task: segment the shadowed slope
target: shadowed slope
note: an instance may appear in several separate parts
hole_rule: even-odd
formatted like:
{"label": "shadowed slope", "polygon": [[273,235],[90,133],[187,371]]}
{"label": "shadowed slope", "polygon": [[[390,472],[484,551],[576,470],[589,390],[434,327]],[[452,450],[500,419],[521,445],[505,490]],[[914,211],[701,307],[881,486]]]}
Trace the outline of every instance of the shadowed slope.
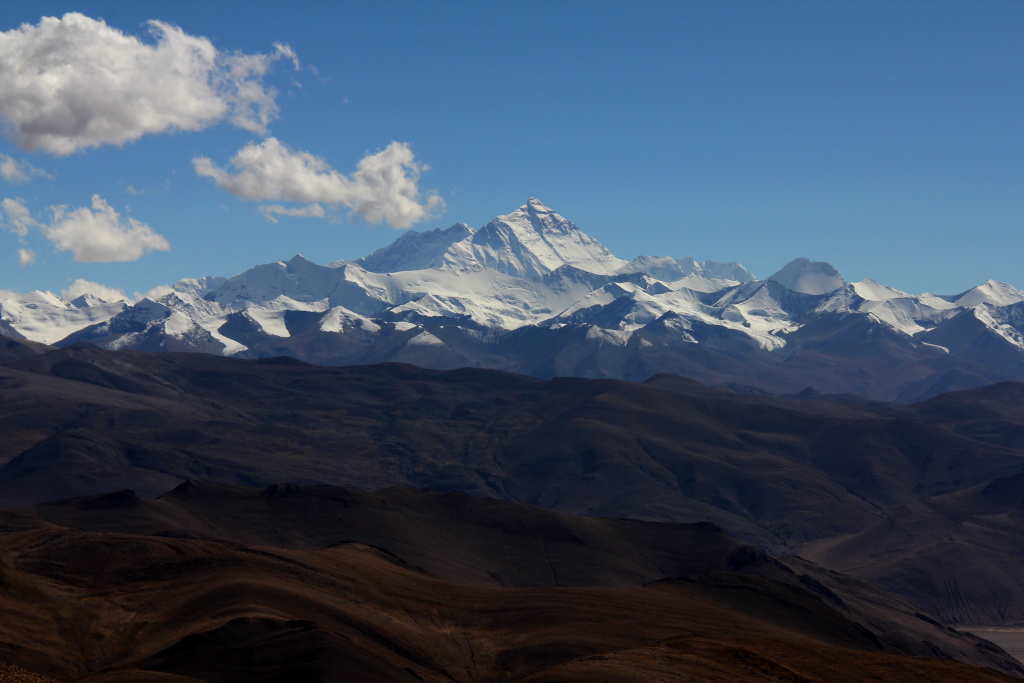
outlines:
{"label": "shadowed slope", "polygon": [[[894,596],[795,559],[782,561],[735,542],[710,525],[688,526],[578,518],[532,507],[448,493],[391,490],[373,494],[321,487],[277,487],[255,490],[191,484],[153,502],[125,493],[0,512],[3,581],[0,585],[0,658],[59,678],[104,681],[142,680],[139,669],[205,681],[349,680],[353,681],[630,680],[657,674],[660,680],[855,680],[865,669],[888,677],[974,681],[1011,680],[948,658],[1024,673],[1005,653],[979,639],[940,626]],[[290,547],[238,544],[240,538],[263,539],[276,534]],[[319,549],[317,544],[346,533],[350,541]],[[391,547],[373,547],[366,539],[385,542]],[[576,587],[558,586],[569,576]],[[135,534],[116,532],[121,523]]]}
{"label": "shadowed slope", "polygon": [[945,493],[1015,472],[1024,462],[1024,450],[1009,442],[978,438],[951,416],[941,419],[898,408],[745,396],[661,378],[647,386],[612,380],[557,379],[548,381],[486,370],[433,371],[404,365],[321,368],[286,359],[251,361],[198,355],[110,352],[79,347],[10,361],[0,368],[0,451],[9,459],[0,471],[0,502],[13,505],[129,487],[151,497],[187,479],[249,485],[288,481],[362,487],[421,486],[526,502],[577,514],[680,521],[710,520],[746,540],[773,547],[860,530],[892,508],[924,496]]}
{"label": "shadowed slope", "polygon": [[53,350],[53,347],[44,344],[23,339],[18,339],[0,334],[0,360],[16,358],[22,358],[47,352]]}
{"label": "shadowed slope", "polygon": [[[33,514],[50,523],[89,530],[180,537],[201,537],[253,545],[312,550],[348,543],[374,546],[434,576],[461,583],[490,586],[636,586],[667,577],[705,573],[722,567],[721,558],[741,544],[710,524],[681,525],[570,516],[535,507],[453,493],[395,488],[372,492],[329,486],[272,485],[263,489],[189,483],[184,484],[156,500],[141,500],[129,491],[35,506]],[[680,548],[701,549],[696,553],[682,554]]]}
{"label": "shadowed slope", "polygon": [[1020,549],[1020,540],[1024,534],[1024,474],[1017,474],[951,494],[922,499],[896,511],[885,520],[854,534],[812,544],[799,550],[801,555],[827,566],[876,582],[909,598],[947,622],[971,625],[1024,625],[1024,590],[1019,579],[1024,575],[1024,561]]}
{"label": "shadowed slope", "polygon": [[[822,564],[876,582],[908,598],[949,623],[976,624],[1024,625],[1024,590],[1019,582],[1024,573],[1024,555],[1019,544],[1024,531],[1024,475],[1018,472],[961,490],[916,500],[891,512],[888,517],[854,534],[813,543],[799,549],[800,554]],[[928,422],[949,425],[955,433],[983,442],[1007,446],[1024,444],[1024,384],[1005,383],[967,392],[953,392],[909,407],[907,411]]]}

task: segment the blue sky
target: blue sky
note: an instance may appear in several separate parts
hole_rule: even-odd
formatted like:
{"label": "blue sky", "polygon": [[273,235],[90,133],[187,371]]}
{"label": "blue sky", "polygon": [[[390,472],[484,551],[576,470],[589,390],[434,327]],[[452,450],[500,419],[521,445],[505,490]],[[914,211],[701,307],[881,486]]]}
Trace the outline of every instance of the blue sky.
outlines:
{"label": "blue sky", "polygon": [[[317,262],[359,257],[395,239],[406,224],[422,230],[465,222],[477,228],[535,195],[624,258],[647,254],[740,262],[764,278],[798,255],[831,262],[851,281],[870,277],[908,292],[956,293],[992,278],[1024,288],[1020,259],[1024,221],[1024,3],[1011,1],[607,2],[60,2],[6,0],[0,8],[0,119],[7,137],[0,142],[1,198],[9,200],[0,233],[0,289],[59,291],[80,278],[133,293],[189,276],[226,275],[300,253]],[[206,76],[224,83],[226,69],[262,61],[264,72],[237,76],[252,98],[230,84],[217,92],[166,97],[159,56],[139,58],[137,75],[111,96],[81,54],[70,65],[76,90],[63,96],[71,117],[34,120],[50,91],[39,85],[57,43],[41,45],[40,18],[76,11],[90,18],[81,33],[107,53],[122,49],[104,31],[126,34],[125,50],[140,55],[159,46],[150,19],[178,28],[183,41],[204,39],[220,60]],[[245,148],[253,160],[247,176],[231,160]],[[164,104],[143,111],[135,90]],[[353,175],[364,158],[376,166],[362,179]],[[275,189],[286,178],[296,181],[289,194]],[[267,205],[314,215],[284,216]],[[195,95],[196,107],[170,112]]]}

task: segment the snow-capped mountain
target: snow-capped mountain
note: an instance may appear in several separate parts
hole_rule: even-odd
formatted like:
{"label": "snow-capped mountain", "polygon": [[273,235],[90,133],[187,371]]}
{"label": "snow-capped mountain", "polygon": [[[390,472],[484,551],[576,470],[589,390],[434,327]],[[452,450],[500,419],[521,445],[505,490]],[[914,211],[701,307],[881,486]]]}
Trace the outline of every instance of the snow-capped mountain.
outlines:
{"label": "snow-capped mountain", "polygon": [[249,357],[288,355],[316,363],[410,362],[433,367],[488,366],[544,376],[573,375],[643,380],[660,372],[671,372],[745,391],[848,393],[885,400],[908,399],[1024,376],[1024,292],[993,280],[956,296],[914,295],[868,280],[848,284],[831,264],[798,257],[762,281],[738,264],[648,255],[625,261],[535,198],[477,230],[464,224],[422,232],[410,231],[365,258],[319,265],[303,257],[256,266],[231,278],[190,279],[157,289],[135,303],[104,301],[88,294],[68,302],[46,291],[9,296],[0,303],[0,334],[57,345],[86,342],[113,349],[197,351]]}
{"label": "snow-capped mountain", "polygon": [[105,321],[125,311],[129,304],[124,301],[108,302],[94,295],[82,295],[69,302],[50,292],[33,291],[28,293],[9,297],[0,302],[0,329],[5,335],[50,344],[58,342],[72,333],[97,323]]}
{"label": "snow-capped mountain", "polygon": [[420,233],[408,232],[393,243],[354,263],[372,272],[382,273],[432,269],[445,269],[459,271],[486,268],[516,277],[535,279],[541,278],[566,264],[587,272],[610,275],[627,266],[628,262],[617,258],[604,246],[535,198],[531,198],[526,204],[509,214],[497,217],[477,232],[461,222],[447,229]]}
{"label": "snow-capped mountain", "polygon": [[811,261],[805,258],[799,258],[790,262],[767,279],[775,282],[792,291],[813,295],[823,295],[834,291],[846,284],[844,280],[832,265],[824,262]]}

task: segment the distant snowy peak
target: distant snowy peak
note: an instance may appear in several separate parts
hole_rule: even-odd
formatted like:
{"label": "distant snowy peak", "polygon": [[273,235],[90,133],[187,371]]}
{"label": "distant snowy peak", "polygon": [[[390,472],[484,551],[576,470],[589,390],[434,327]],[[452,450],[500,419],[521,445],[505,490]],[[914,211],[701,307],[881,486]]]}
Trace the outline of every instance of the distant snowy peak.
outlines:
{"label": "distant snowy peak", "polygon": [[723,280],[733,280],[741,283],[753,280],[757,278],[739,262],[720,262],[708,260],[699,263],[701,274],[704,278]]}
{"label": "distant snowy peak", "polygon": [[825,262],[814,261],[804,258],[798,258],[788,263],[780,270],[768,278],[780,284],[790,290],[806,294],[819,295],[827,294],[842,288],[846,283],[834,266]]}
{"label": "distant snowy peak", "polygon": [[216,276],[207,276],[198,278],[188,278],[180,280],[171,285],[164,285],[156,287],[146,293],[146,297],[155,300],[174,292],[188,294],[197,297],[202,297],[219,288],[227,282],[228,278]]}
{"label": "distant snowy peak", "polygon": [[171,286],[174,291],[185,293],[200,297],[204,296],[208,293],[215,290],[224,285],[227,281],[227,277],[213,276],[204,276],[206,277],[181,279]]}
{"label": "distant snowy peak", "polygon": [[995,306],[1007,306],[1024,301],[1024,292],[1015,288],[1010,285],[993,280],[989,280],[985,283],[973,288],[954,298],[953,302],[958,306],[968,308],[975,307],[985,303]]}
{"label": "distant snowy peak", "polygon": [[670,257],[648,256],[638,256],[623,266],[619,271],[624,273],[643,272],[663,282],[672,282],[699,272],[699,265],[692,258],[678,259]]}
{"label": "distant snowy peak", "polygon": [[73,305],[62,298],[50,292],[35,291],[7,298],[0,302],[0,318],[4,328],[16,331],[18,335],[29,340],[52,344],[77,331],[96,323],[108,320],[125,310],[127,303],[123,301],[107,303],[95,297],[80,297],[76,300],[80,305]]}
{"label": "distant snowy peak", "polygon": [[501,222],[518,227],[523,227],[543,235],[553,236],[569,236],[581,231],[576,225],[559,214],[536,198],[530,198],[526,203],[511,213],[506,215],[496,217],[494,222]]}
{"label": "distant snowy peak", "polygon": [[259,265],[229,279],[220,287],[209,294],[210,299],[229,309],[244,309],[253,304],[261,304],[284,295],[298,301],[318,300],[324,298],[324,292],[332,292],[339,277],[339,268],[317,265],[299,254],[286,262],[282,261]]}
{"label": "distant snowy peak", "polygon": [[866,300],[871,301],[884,301],[892,299],[905,298],[912,296],[905,292],[883,285],[872,279],[866,279],[859,282],[852,283],[850,286],[857,295]]}
{"label": "distant snowy peak", "polygon": [[15,307],[26,309],[64,309],[72,307],[67,301],[52,292],[46,291],[35,290],[33,291],[5,299],[2,303],[3,307],[8,309]]}
{"label": "distant snowy peak", "polygon": [[629,274],[643,272],[663,282],[677,281],[691,276],[713,282],[723,281],[718,287],[754,280],[754,276],[739,263],[698,262],[689,257],[683,259],[643,256],[628,262],[615,256],[597,240],[583,232],[580,228],[535,198],[508,214],[499,215],[478,231],[461,222],[449,228],[419,232],[410,230],[388,245],[351,263],[373,273],[394,273],[435,269],[463,271],[486,268],[519,278],[542,279],[566,266],[597,275]]}
{"label": "distant snowy peak", "polygon": [[849,284],[835,291],[815,309],[816,313],[830,312],[835,313],[857,312],[874,318],[908,335],[913,336],[932,327],[955,312],[956,307],[946,301],[929,295],[915,296],[883,285],[873,280],[865,280],[860,282]]}
{"label": "distant snowy peak", "polygon": [[741,283],[756,279],[754,275],[740,264],[735,262],[723,263],[712,261],[697,262],[691,257],[676,259],[671,257],[639,256],[626,264],[618,271],[623,273],[642,272],[664,282],[672,282],[692,276],[702,277],[711,280],[730,280],[734,283]]}
{"label": "distant snowy peak", "polygon": [[748,319],[750,315],[759,316],[770,319],[788,321],[803,316],[820,304],[824,296],[809,294],[790,289],[776,281],[770,279],[752,281],[728,288],[716,293],[717,299],[713,301],[713,306],[722,310],[724,319],[729,319],[731,311],[744,310],[743,319]]}
{"label": "distant snowy peak", "polygon": [[478,262],[485,266],[516,277],[540,278],[566,264],[588,272],[611,275],[628,263],[614,256],[605,246],[535,198],[531,198],[526,204],[509,214],[497,217],[472,236],[472,252]]}
{"label": "distant snowy peak", "polygon": [[423,232],[407,231],[392,243],[353,263],[369,271],[377,273],[392,273],[440,268],[450,270],[472,270],[487,268],[516,277],[539,279],[566,265],[595,274],[613,274],[627,263],[616,257],[598,241],[584,233],[576,225],[532,197],[528,202],[509,214],[498,216],[477,232],[462,222],[444,230],[439,229]]}
{"label": "distant snowy peak", "polygon": [[411,230],[404,233],[392,243],[375,251],[368,256],[356,260],[353,262],[369,271],[379,273],[389,273],[442,267],[453,246],[470,238],[475,232],[471,227],[463,223],[458,223],[446,229],[439,228],[424,232]]}
{"label": "distant snowy peak", "polygon": [[107,300],[90,293],[85,293],[73,299],[69,302],[71,306],[81,309],[104,304],[109,302]]}
{"label": "distant snowy peak", "polygon": [[[315,303],[319,306],[343,306],[362,315],[374,315],[393,302],[396,293],[392,288],[396,286],[391,276],[372,273],[351,262],[340,261],[327,265],[317,265],[299,254],[288,261],[259,265],[229,279],[219,288],[203,297],[220,305],[226,311],[240,311],[258,306],[278,308],[273,302],[283,299],[301,304]],[[306,310],[304,304],[296,310]]]}

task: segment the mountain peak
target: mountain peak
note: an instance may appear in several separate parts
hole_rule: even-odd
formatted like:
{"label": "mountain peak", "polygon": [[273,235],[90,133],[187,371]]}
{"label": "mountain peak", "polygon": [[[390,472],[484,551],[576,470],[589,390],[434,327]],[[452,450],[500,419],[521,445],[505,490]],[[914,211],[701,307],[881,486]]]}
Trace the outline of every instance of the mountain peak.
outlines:
{"label": "mountain peak", "polygon": [[476,233],[472,239],[474,254],[480,263],[510,275],[531,278],[542,277],[565,264],[593,273],[612,274],[627,263],[617,258],[595,239],[586,234],[574,224],[535,198],[530,198],[525,204],[509,214],[498,216]]}
{"label": "mountain peak", "polygon": [[966,307],[973,307],[985,303],[997,306],[1007,306],[1024,300],[1024,292],[1004,283],[991,279],[985,283],[956,296],[954,302],[957,306]]}
{"label": "mountain peak", "polygon": [[532,196],[520,209],[523,210],[531,210],[538,213],[554,213],[554,211],[538,199]]}
{"label": "mountain peak", "polygon": [[527,202],[509,214],[497,216],[492,222],[505,224],[518,231],[525,230],[542,234],[552,234],[565,235],[581,232],[577,226],[537,199],[531,197]]}
{"label": "mountain peak", "polygon": [[846,283],[834,266],[826,262],[814,261],[802,257],[793,260],[768,278],[793,291],[814,295],[827,294],[843,287]]}
{"label": "mountain peak", "polygon": [[356,260],[356,264],[372,272],[384,273],[405,271],[439,267],[444,263],[445,257],[454,246],[473,235],[475,231],[465,223],[457,223],[446,229],[436,228],[432,230],[421,232],[413,230],[406,231],[392,243],[375,251],[369,255]]}

